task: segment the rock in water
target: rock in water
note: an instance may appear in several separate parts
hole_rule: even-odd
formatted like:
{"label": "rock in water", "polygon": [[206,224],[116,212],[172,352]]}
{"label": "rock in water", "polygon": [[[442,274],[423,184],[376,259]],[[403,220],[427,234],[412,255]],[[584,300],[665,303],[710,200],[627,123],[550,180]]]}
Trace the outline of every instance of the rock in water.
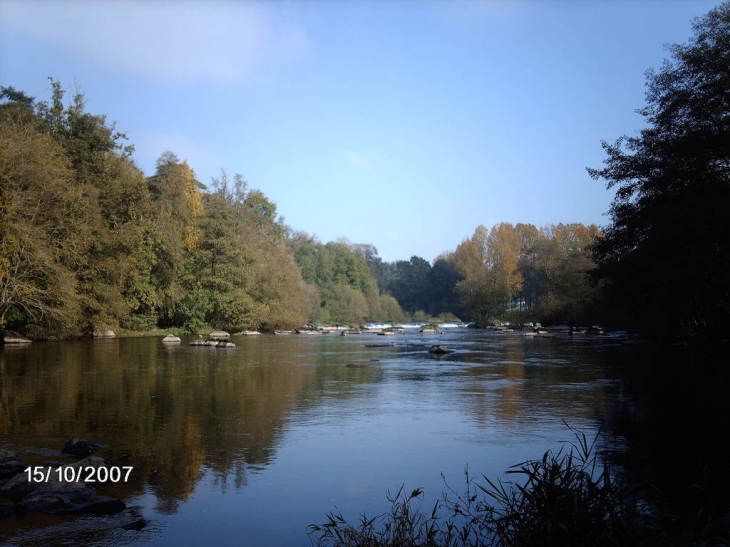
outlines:
{"label": "rock in water", "polygon": [[62,453],[80,458],[84,458],[103,448],[103,446],[97,443],[82,439],[74,439],[67,441],[62,451]]}
{"label": "rock in water", "polygon": [[26,467],[24,463],[16,456],[14,452],[0,448],[0,479],[11,477],[23,471]]}
{"label": "rock in water", "polygon": [[432,345],[428,351],[433,354],[445,354],[453,352],[454,351],[442,345]]}

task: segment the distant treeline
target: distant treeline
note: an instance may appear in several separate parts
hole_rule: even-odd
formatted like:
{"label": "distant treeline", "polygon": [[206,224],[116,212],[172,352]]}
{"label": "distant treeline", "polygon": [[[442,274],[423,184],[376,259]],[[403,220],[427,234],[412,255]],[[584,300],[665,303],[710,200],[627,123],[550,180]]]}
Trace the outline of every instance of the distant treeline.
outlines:
{"label": "distant treeline", "polygon": [[588,248],[598,229],[577,224],[538,228],[524,224],[495,226],[489,233],[481,226],[452,253],[441,254],[432,264],[416,255],[408,261],[382,262],[375,246],[341,241],[323,244],[303,232],[294,232],[281,221],[276,206],[260,191],[249,188],[242,176],[223,173],[208,189],[198,181],[192,168],[170,151],[159,156],[154,175],[146,177],[131,159],[133,148],[104,116],[86,113],[83,95],[77,92],[65,106],[63,86],[51,79],[51,102],[40,102],[11,87],[0,88],[0,258],[0,330],[14,329],[36,338],[80,336],[104,327],[137,330],[178,327],[194,331],[212,328],[269,330],[309,323],[422,320],[434,318],[485,321],[521,312],[523,318],[553,317],[567,320],[579,317],[592,298],[584,272],[591,267]]}

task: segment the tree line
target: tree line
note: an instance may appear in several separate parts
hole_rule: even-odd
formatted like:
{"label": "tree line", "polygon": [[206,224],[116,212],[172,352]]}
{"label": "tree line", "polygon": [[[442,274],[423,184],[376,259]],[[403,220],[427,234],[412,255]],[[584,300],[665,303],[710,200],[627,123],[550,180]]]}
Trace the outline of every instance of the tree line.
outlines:
{"label": "tree line", "polygon": [[207,188],[198,181],[192,168],[170,151],[160,155],[153,175],[147,177],[132,161],[133,148],[104,116],[87,113],[83,95],[77,91],[65,107],[61,83],[51,79],[51,101],[38,101],[11,87],[0,87],[0,331],[13,328],[34,338],[79,336],[106,326],[140,330],[179,327],[193,332],[213,328],[270,330],[304,323],[420,320],[460,318],[486,324],[495,320],[587,323],[599,320],[614,325],[661,333],[725,337],[730,321],[730,268],[727,212],[730,208],[730,4],[725,3],[694,22],[694,38],[686,45],[670,45],[671,56],[658,71],[647,71],[646,106],[640,111],[648,125],[638,135],[603,144],[607,156],[602,169],[587,169],[593,179],[603,179],[617,189],[606,228],[563,223],[539,228],[531,224],[480,226],[452,252],[444,252],[431,263],[420,257],[388,263],[381,260],[374,246],[342,240],[325,244],[284,224],[274,203],[239,176],[224,173]]}
{"label": "tree line", "polygon": [[59,82],[51,79],[51,101],[39,101],[9,86],[0,89],[0,329],[15,329],[34,338],[70,337],[88,334],[99,328],[121,328],[137,331],[177,327],[195,332],[211,328],[272,330],[312,322],[320,323],[449,319],[486,320],[509,310],[517,297],[531,310],[545,291],[561,299],[559,270],[543,252],[540,265],[527,259],[528,245],[553,249],[544,241],[548,228],[541,232],[530,225],[501,225],[492,231],[520,232],[530,241],[515,252],[524,254],[518,275],[527,280],[501,294],[494,286],[486,292],[475,287],[483,280],[493,280],[514,267],[496,239],[490,239],[482,226],[454,252],[444,254],[431,263],[420,257],[389,263],[381,260],[373,244],[353,244],[345,240],[322,244],[316,237],[289,229],[278,214],[276,206],[261,191],[251,188],[241,176],[224,173],[206,189],[188,163],[171,152],[162,153],[151,176],[145,176],[132,160],[133,148],[104,116],[87,113],[83,94],[77,91],[65,106],[66,93]]}

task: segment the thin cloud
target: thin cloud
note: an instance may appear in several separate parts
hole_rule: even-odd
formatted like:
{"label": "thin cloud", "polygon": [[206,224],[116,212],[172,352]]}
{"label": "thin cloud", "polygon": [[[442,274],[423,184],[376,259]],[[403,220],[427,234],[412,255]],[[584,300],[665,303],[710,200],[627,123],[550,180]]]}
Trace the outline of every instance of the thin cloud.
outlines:
{"label": "thin cloud", "polygon": [[129,1],[109,2],[75,1],[67,2],[3,2],[3,25],[73,52],[95,63],[151,79],[174,84],[202,81],[222,84],[247,82],[255,75],[257,70],[269,64],[290,62],[307,54],[311,44],[301,29],[284,19],[270,6],[252,2],[181,2],[163,1],[151,2]]}

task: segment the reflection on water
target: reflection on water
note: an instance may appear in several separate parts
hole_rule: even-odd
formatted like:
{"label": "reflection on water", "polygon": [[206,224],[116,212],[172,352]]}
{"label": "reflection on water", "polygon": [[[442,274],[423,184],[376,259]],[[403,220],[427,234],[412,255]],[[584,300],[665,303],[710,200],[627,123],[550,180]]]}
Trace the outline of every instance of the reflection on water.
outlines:
{"label": "reflection on water", "polygon": [[[443,335],[398,335],[388,347],[367,347],[375,341],[371,335],[340,337],[334,335],[238,338],[236,350],[186,346],[163,347],[158,337],[36,344],[26,348],[0,350],[0,443],[17,452],[28,466],[65,460],[58,452],[68,438],[86,438],[107,446],[100,454],[120,465],[135,466],[127,483],[102,487],[98,493],[119,497],[142,513],[151,523],[141,531],[119,530],[102,517],[68,518],[30,516],[0,520],[0,540],[7,544],[42,545],[52,536],[98,545],[147,543],[157,545],[202,542],[208,544],[309,545],[304,530],[310,522],[320,522],[334,504],[351,516],[383,509],[386,489],[423,486],[436,497],[442,489],[441,471],[456,485],[467,462],[473,470],[495,477],[512,464],[540,454],[570,436],[561,421],[591,432],[606,415],[619,388],[604,367],[615,351],[594,340],[555,340],[493,335],[482,331],[451,329]],[[438,357],[427,353],[430,344],[439,342],[456,352]]]}

